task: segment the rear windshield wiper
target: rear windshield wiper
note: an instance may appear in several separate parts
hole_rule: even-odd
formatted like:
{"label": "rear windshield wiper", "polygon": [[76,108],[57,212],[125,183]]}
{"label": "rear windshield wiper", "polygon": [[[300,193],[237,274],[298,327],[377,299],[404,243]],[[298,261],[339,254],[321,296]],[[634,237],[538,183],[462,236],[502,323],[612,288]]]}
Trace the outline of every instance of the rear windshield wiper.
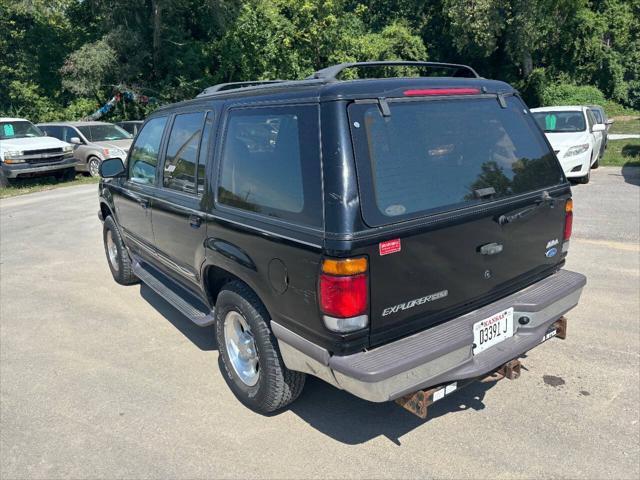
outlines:
{"label": "rear windshield wiper", "polygon": [[496,220],[498,224],[503,225],[517,221],[517,220],[525,218],[531,215],[541,208],[548,205],[552,209],[555,205],[555,201],[547,191],[543,191],[541,198],[537,200],[535,205],[501,215]]}

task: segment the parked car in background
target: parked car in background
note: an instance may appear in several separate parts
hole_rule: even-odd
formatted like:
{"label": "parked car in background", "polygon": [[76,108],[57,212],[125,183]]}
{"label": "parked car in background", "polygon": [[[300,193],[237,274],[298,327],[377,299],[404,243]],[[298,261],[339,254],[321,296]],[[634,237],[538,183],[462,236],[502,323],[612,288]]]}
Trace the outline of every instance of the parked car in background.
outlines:
{"label": "parked car in background", "polygon": [[613,119],[609,119],[603,107],[595,105],[590,105],[589,108],[593,113],[598,123],[606,125],[606,129],[603,133],[603,139],[601,151],[602,156],[607,147],[608,143],[608,133],[614,121]]}
{"label": "parked car in background", "polygon": [[47,135],[75,145],[74,155],[78,162],[76,169],[81,172],[86,172],[93,176],[99,176],[99,164],[106,158],[119,158],[125,160],[133,138],[131,134],[114,124],[103,122],[53,122],[37,124]]}
{"label": "parked car in background", "polygon": [[590,108],[585,106],[559,106],[536,108],[531,110],[533,116],[537,123],[544,132],[564,170],[566,176],[581,183],[589,183],[591,168],[597,168],[601,154],[603,138],[606,127],[603,123],[598,123],[594,114]]}
{"label": "parked car in background", "polygon": [[0,122],[0,187],[7,187],[10,179],[42,175],[54,175],[61,179],[72,179],[75,174],[75,167],[76,161],[73,154],[73,146],[58,139],[48,137],[38,128],[26,119],[1,117]]}
{"label": "parked car in background", "polygon": [[144,122],[143,120],[131,120],[133,121],[128,121],[116,122],[115,124],[125,130],[132,135],[135,136],[140,128]]}

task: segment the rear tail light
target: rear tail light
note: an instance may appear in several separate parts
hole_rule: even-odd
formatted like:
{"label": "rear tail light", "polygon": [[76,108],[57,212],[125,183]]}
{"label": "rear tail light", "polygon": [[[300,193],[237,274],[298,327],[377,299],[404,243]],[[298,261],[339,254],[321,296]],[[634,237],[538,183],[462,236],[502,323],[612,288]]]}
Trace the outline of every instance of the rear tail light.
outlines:
{"label": "rear tail light", "polygon": [[563,239],[562,250],[563,253],[567,253],[569,248],[570,242],[570,238],[572,233],[573,213],[573,204],[572,199],[568,199],[565,205],[565,219]]}
{"label": "rear tail light", "polygon": [[570,238],[572,233],[573,213],[573,204],[572,199],[568,199],[565,205],[565,210],[566,214],[565,216],[564,237],[564,241],[568,241]]}
{"label": "rear tail light", "polygon": [[323,313],[323,319],[326,327],[330,330],[342,333],[349,332],[365,328],[368,324],[368,286],[367,259],[363,257],[354,259],[324,259],[319,282],[319,292],[320,308]]}
{"label": "rear tail light", "polygon": [[366,273],[367,271],[367,259],[363,257],[359,258],[341,259],[325,259],[323,262],[322,271],[327,274],[334,275],[352,275]]}
{"label": "rear tail light", "polygon": [[476,88],[436,88],[432,89],[413,89],[404,91],[404,96],[421,96],[454,95],[468,95],[479,94],[480,90]]}

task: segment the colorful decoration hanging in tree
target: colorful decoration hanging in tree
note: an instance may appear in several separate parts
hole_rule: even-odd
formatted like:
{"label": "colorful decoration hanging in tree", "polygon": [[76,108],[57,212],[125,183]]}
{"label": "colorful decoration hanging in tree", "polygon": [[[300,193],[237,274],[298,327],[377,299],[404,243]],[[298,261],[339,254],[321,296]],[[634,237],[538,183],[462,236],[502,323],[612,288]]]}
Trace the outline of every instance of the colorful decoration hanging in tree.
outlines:
{"label": "colorful decoration hanging in tree", "polygon": [[137,93],[129,91],[123,91],[115,94],[112,98],[96,111],[82,120],[97,120],[112,110],[118,102],[137,103],[144,105],[157,102],[155,98],[137,94]]}

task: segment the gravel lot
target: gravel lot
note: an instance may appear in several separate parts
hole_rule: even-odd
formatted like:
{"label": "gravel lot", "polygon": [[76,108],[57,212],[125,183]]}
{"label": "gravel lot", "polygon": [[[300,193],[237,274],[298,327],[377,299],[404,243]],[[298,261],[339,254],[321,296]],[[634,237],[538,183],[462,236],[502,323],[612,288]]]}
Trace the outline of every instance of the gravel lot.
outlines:
{"label": "gravel lot", "polygon": [[257,416],[235,400],[219,372],[212,328],[198,329],[145,286],[121,287],[111,280],[103,251],[95,185],[65,188],[0,201],[0,478],[299,478],[303,477],[352,478],[446,477],[451,478],[640,478],[640,250],[639,246],[640,170],[602,167],[593,172],[592,183],[574,187],[575,224],[568,268],[585,273],[589,279],[580,306],[569,314],[568,340],[550,340],[523,359],[525,370],[519,380],[471,386],[433,406],[429,421],[423,422],[394,404],[369,404],[312,378],[300,399],[288,410],[272,416]]}

